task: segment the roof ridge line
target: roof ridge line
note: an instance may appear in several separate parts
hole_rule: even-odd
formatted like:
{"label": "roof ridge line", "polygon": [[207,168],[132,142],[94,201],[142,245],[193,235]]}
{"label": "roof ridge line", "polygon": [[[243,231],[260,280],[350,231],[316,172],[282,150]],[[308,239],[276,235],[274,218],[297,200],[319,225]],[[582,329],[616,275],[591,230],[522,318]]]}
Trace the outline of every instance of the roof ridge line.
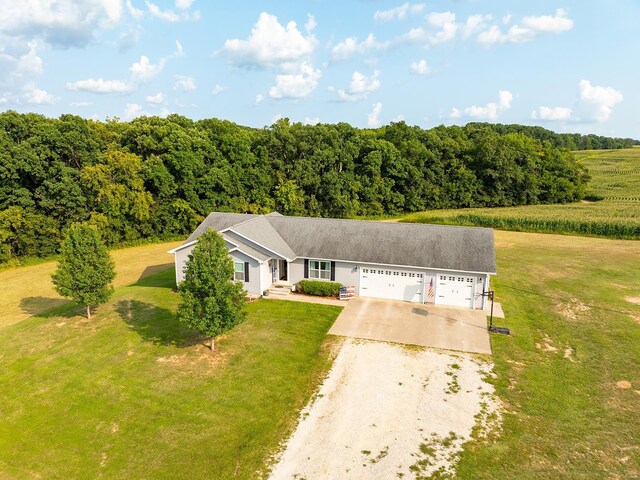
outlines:
{"label": "roof ridge line", "polygon": [[423,225],[428,225],[436,227],[479,230],[494,230],[493,228],[489,227],[440,224],[436,223],[411,222],[393,221],[395,222],[380,220],[357,219],[326,217],[317,217],[311,216],[307,217],[301,216],[289,216],[283,215],[279,217],[275,216],[270,218],[283,219],[319,220],[320,221],[325,220],[345,222],[357,222],[374,224],[383,224],[414,225],[418,226]]}

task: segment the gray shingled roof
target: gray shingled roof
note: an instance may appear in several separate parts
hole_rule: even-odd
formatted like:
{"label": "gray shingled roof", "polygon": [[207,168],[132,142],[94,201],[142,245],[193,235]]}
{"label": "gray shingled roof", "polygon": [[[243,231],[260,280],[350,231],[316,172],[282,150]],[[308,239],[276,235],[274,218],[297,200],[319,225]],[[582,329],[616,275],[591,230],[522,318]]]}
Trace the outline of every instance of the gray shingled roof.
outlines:
{"label": "gray shingled roof", "polygon": [[254,214],[243,214],[219,212],[213,212],[206,217],[206,218],[187,239],[184,243],[188,243],[194,241],[206,231],[210,229],[220,231],[232,226],[253,218],[260,217],[260,215]]}
{"label": "gray shingled roof", "polygon": [[420,224],[317,218],[211,213],[189,238],[187,242],[194,240],[210,227],[218,231],[229,228],[289,258],[301,257],[419,267],[472,272],[496,273],[496,266],[493,229]]}
{"label": "gray shingled roof", "polygon": [[224,239],[233,244],[237,246],[239,250],[256,259],[259,261],[265,261],[272,257],[254,248],[237,236],[233,236],[227,233],[223,233],[222,235]]}
{"label": "gray shingled roof", "polygon": [[292,260],[296,258],[296,254],[287,243],[282,238],[270,223],[270,219],[283,218],[287,217],[275,217],[258,216],[260,217],[249,219],[242,223],[229,227],[229,231],[234,232],[246,238],[250,239],[254,242],[279,255],[287,259]]}
{"label": "gray shingled roof", "polygon": [[476,272],[495,273],[496,269],[493,230],[484,228],[462,227],[422,224],[295,217],[269,218],[270,222],[299,257],[366,262]]}

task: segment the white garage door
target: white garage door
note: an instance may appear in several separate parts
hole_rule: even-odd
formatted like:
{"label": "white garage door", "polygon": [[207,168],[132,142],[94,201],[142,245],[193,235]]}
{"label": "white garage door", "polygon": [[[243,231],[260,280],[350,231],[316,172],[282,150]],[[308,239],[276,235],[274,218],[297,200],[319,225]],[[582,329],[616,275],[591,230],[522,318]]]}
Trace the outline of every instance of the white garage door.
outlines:
{"label": "white garage door", "polygon": [[424,273],[416,271],[409,271],[393,270],[386,268],[376,268],[366,267],[360,269],[360,296],[398,300],[402,300],[412,302],[422,302],[424,279]]}
{"label": "white garage door", "polygon": [[475,277],[471,277],[447,274],[447,275],[439,274],[436,293],[436,303],[438,304],[471,308],[475,307],[474,306]]}

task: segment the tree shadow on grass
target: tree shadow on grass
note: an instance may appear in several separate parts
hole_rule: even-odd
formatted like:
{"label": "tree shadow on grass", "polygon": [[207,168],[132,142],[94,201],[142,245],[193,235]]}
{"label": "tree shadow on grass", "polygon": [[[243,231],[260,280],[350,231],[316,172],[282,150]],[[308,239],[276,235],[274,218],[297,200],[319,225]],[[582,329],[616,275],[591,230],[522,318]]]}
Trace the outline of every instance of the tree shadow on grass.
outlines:
{"label": "tree shadow on grass", "polygon": [[29,315],[45,318],[56,317],[64,317],[68,318],[83,314],[85,308],[78,305],[69,300],[58,298],[53,298],[41,296],[25,297],[20,300],[20,306],[23,312]]}
{"label": "tree shadow on grass", "polygon": [[168,263],[164,264],[159,264],[146,267],[138,279],[133,285],[145,287],[166,287],[175,289],[175,277],[173,268],[174,264],[172,263]]}
{"label": "tree shadow on grass", "polygon": [[121,300],[116,305],[115,310],[118,314],[129,326],[133,330],[145,340],[159,345],[180,347],[181,348],[188,347],[204,342],[204,337],[181,324],[174,313],[167,309],[156,306],[152,304],[135,300]]}

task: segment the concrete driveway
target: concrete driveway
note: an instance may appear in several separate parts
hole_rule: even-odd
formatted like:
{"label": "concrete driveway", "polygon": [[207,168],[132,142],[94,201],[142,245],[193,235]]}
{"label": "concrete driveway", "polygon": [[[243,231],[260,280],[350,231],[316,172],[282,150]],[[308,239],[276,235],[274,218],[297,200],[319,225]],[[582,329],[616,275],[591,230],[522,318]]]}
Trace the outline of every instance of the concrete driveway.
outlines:
{"label": "concrete driveway", "polygon": [[485,311],[461,308],[411,303],[391,300],[358,297],[349,301],[330,330],[328,334],[350,337],[431,347],[473,353],[491,354],[490,344]]}

